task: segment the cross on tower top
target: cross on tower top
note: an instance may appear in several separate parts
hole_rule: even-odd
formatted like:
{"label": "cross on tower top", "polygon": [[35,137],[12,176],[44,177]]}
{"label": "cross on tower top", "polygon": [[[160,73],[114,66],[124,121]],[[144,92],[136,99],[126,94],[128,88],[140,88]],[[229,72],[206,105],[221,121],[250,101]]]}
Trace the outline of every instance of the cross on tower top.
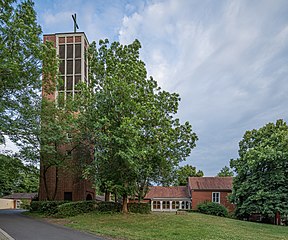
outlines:
{"label": "cross on tower top", "polygon": [[76,33],[76,29],[79,29],[79,27],[76,20],[76,14],[75,12],[73,16],[72,14],[72,18],[74,22],[74,33]]}

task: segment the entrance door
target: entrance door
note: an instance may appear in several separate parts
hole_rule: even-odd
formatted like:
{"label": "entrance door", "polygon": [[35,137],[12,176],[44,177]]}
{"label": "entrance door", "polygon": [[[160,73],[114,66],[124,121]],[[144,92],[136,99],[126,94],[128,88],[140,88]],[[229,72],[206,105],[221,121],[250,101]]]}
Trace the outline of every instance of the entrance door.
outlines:
{"label": "entrance door", "polygon": [[64,201],[72,201],[72,192],[64,192]]}

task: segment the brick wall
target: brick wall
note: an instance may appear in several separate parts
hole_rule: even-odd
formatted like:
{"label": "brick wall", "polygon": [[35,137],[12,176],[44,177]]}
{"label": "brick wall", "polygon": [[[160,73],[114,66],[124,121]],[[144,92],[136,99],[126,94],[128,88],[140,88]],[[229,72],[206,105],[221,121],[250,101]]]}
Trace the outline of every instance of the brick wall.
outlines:
{"label": "brick wall", "polygon": [[[92,187],[92,183],[82,178],[82,170],[83,172],[82,163],[83,159],[79,156],[80,152],[83,153],[83,151],[75,152],[72,156],[72,158],[67,160],[63,166],[58,168],[58,185],[56,193],[55,200],[64,200],[64,192],[72,192],[72,201],[78,201],[85,200],[88,194],[90,194],[94,200],[95,196],[95,191]],[[46,173],[46,181],[49,194],[49,198],[51,199],[54,193],[56,185],[56,167],[52,165]],[[40,181],[39,196],[39,200],[47,200],[48,198],[45,188],[44,181],[44,165],[41,161],[40,168]],[[89,156],[86,157],[89,159]]]}
{"label": "brick wall", "polygon": [[192,191],[192,209],[197,209],[197,205],[200,203],[207,201],[212,201],[212,192],[220,192],[220,204],[226,207],[230,212],[234,210],[234,205],[229,202],[227,198],[227,196],[232,192],[230,191],[221,191],[217,190],[213,191],[199,191],[201,190],[195,191],[196,190]]}

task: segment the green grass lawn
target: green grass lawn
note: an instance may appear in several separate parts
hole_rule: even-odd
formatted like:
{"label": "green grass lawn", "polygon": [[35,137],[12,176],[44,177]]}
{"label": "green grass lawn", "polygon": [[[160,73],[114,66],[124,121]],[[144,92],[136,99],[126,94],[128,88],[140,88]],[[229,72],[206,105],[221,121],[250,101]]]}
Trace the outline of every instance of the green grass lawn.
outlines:
{"label": "green grass lawn", "polygon": [[193,239],[198,240],[214,240],[218,239],[237,240],[278,240],[276,239],[288,240],[288,227],[248,222],[231,219],[212,216],[196,213],[190,213],[183,215],[177,215],[174,213],[169,213],[137,214],[129,214],[125,215],[119,214],[104,214],[91,213],[68,218],[69,222],[65,224],[66,226],[100,235],[113,237],[117,239],[133,239],[137,240],[144,239],[187,240]]}

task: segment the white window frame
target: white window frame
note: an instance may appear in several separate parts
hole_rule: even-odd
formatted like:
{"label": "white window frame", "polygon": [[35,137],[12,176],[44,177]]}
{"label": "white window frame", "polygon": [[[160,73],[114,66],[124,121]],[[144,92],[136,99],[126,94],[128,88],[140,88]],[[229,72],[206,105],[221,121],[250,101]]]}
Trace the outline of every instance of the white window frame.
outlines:
{"label": "white window frame", "polygon": [[[212,192],[212,202],[219,203],[220,205],[220,192]],[[214,201],[217,199],[218,197],[218,201]]]}

